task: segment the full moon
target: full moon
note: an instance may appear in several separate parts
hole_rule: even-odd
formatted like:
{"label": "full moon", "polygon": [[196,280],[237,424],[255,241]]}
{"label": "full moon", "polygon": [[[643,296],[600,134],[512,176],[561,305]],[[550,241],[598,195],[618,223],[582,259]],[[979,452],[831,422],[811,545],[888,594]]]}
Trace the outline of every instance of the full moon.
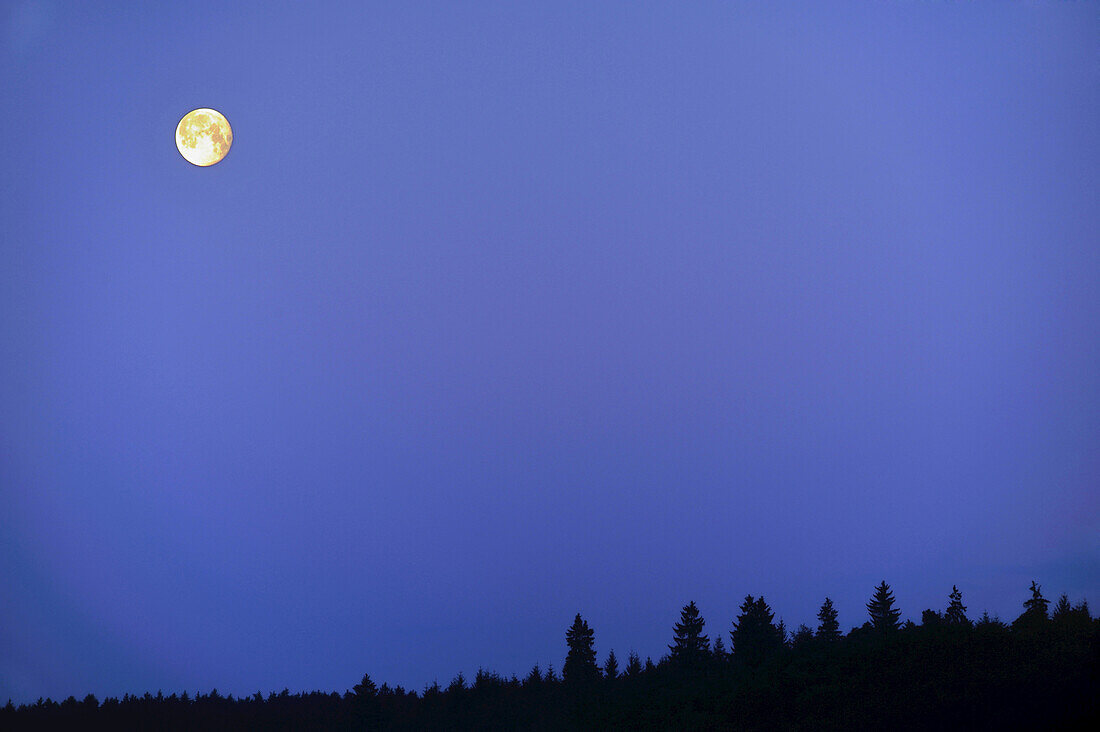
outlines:
{"label": "full moon", "polygon": [[214,109],[201,108],[188,112],[180,121],[176,130],[176,146],[182,156],[189,162],[197,166],[210,166],[222,160],[229,151],[232,141],[232,130],[226,118]]}

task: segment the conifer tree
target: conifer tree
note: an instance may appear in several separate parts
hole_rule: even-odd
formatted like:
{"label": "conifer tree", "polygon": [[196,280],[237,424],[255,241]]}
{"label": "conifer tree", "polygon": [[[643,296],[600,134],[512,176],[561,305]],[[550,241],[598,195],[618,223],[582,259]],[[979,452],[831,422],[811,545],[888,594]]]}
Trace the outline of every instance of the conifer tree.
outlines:
{"label": "conifer tree", "polygon": [[803,648],[810,644],[813,640],[814,636],[813,630],[804,624],[800,624],[791,637],[790,642],[791,647],[797,649]]}
{"label": "conifer tree", "polygon": [[1052,619],[1058,621],[1064,620],[1072,612],[1072,608],[1068,598],[1067,594],[1063,593],[1060,597],[1052,613]]}
{"label": "conifer tree", "polygon": [[839,628],[838,615],[831,599],[826,597],[818,613],[819,624],[816,635],[820,639],[831,641],[839,639],[841,635]]}
{"label": "conifer tree", "polygon": [[537,662],[532,668],[524,680],[524,685],[532,685],[541,683],[542,679],[542,672]]}
{"label": "conifer tree", "polygon": [[480,689],[501,685],[503,681],[499,675],[495,672],[485,670],[479,667],[475,677],[473,688]]}
{"label": "conifer tree", "polygon": [[636,677],[642,673],[642,666],[638,653],[631,651],[628,657],[628,663],[625,672],[626,675],[630,677]]}
{"label": "conifer tree", "polygon": [[697,607],[693,601],[682,608],[680,621],[674,627],[675,635],[673,644],[669,646],[672,658],[675,662],[686,665],[696,665],[705,658],[709,649],[709,638],[701,632],[706,622],[700,615]]}
{"label": "conifer tree", "polygon": [[377,696],[377,687],[368,674],[365,673],[361,681],[353,687],[356,696],[360,698],[365,698]]}
{"label": "conifer tree", "polygon": [[1048,609],[1049,601],[1042,596],[1041,587],[1033,580],[1030,587],[1031,598],[1023,603],[1025,610],[1012,624],[1013,628],[1019,630],[1036,630],[1044,625],[1048,619]]}
{"label": "conifer tree", "polygon": [[922,612],[922,619],[921,626],[927,628],[938,628],[943,626],[944,622],[944,617],[937,611],[931,609],[927,609]]}
{"label": "conifer tree", "polygon": [[944,615],[945,621],[951,625],[961,626],[963,625],[968,626],[971,624],[966,615],[966,607],[962,602],[962,598],[961,593],[954,584],[952,590],[949,596],[949,605]]}
{"label": "conifer tree", "polygon": [[594,647],[594,633],[578,612],[573,624],[568,630],[566,635],[568,651],[562,673],[563,680],[569,683],[583,683],[598,678],[599,674]]}
{"label": "conifer tree", "polygon": [[1048,609],[1049,601],[1042,596],[1041,587],[1037,585],[1035,581],[1032,581],[1030,589],[1032,596],[1030,599],[1024,602],[1025,613],[1045,620],[1048,616]]}
{"label": "conifer tree", "polygon": [[976,622],[976,626],[985,629],[1002,629],[1007,626],[996,616],[991,616],[987,610],[983,612],[982,617]]}
{"label": "conifer tree", "polygon": [[723,662],[727,659],[728,655],[723,642],[722,634],[717,634],[713,644],[712,655],[716,661]]}
{"label": "conifer tree", "polygon": [[604,666],[604,675],[606,679],[613,680],[619,676],[618,666],[618,662],[613,649],[609,653]]}
{"label": "conifer tree", "polygon": [[881,633],[891,632],[899,629],[900,609],[894,607],[895,599],[887,583],[882,581],[866,606],[869,613],[872,628]]}
{"label": "conifer tree", "polygon": [[734,628],[730,633],[732,653],[734,659],[750,667],[759,666],[773,653],[783,646],[784,640],[779,629],[773,622],[774,615],[762,596],[758,600],[748,595],[740,608],[740,613],[733,624]]}
{"label": "conifer tree", "polygon": [[1071,605],[1066,594],[1062,594],[1052,614],[1052,620],[1060,625],[1065,629],[1071,629],[1078,632],[1086,633],[1093,622],[1087,606],[1087,602],[1083,600],[1075,605]]}

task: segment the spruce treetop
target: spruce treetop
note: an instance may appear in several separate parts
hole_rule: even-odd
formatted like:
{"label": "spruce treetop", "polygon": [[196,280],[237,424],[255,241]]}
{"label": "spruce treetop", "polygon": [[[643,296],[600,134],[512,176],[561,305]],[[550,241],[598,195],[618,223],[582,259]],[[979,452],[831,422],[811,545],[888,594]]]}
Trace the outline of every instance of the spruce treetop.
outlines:
{"label": "spruce treetop", "polygon": [[719,661],[725,661],[728,655],[726,651],[722,637],[722,634],[718,633],[715,638],[712,651],[714,658]]}
{"label": "spruce treetop", "polygon": [[740,613],[733,624],[735,628],[730,632],[732,652],[734,659],[751,667],[758,666],[769,656],[783,646],[785,639],[781,629],[773,623],[774,614],[762,596],[756,600],[749,594],[740,607]]}
{"label": "spruce treetop", "polygon": [[1023,603],[1025,608],[1025,614],[1040,617],[1044,619],[1048,618],[1048,609],[1049,601],[1042,596],[1041,587],[1033,579],[1030,589],[1032,597]]}
{"label": "spruce treetop", "polygon": [[378,691],[376,686],[368,674],[365,673],[361,681],[353,687],[353,690],[358,697],[363,698],[373,697],[377,695]]}
{"label": "spruce treetop", "polygon": [[814,632],[810,627],[804,624],[800,624],[791,637],[790,644],[792,648],[803,648],[814,640]]}
{"label": "spruce treetop", "polygon": [[612,680],[616,679],[619,675],[617,659],[613,649],[609,653],[604,666],[604,674],[605,678]]}
{"label": "spruce treetop", "polygon": [[826,597],[818,613],[819,624],[816,635],[819,638],[830,641],[838,639],[841,637],[838,620],[838,614],[831,599]]}
{"label": "spruce treetop", "polygon": [[899,619],[901,613],[900,609],[894,607],[895,599],[888,584],[883,580],[877,588],[866,606],[869,613],[872,627],[879,632],[889,632],[899,629],[900,625]]}
{"label": "spruce treetop", "polygon": [[626,676],[635,677],[642,673],[642,666],[638,653],[631,651],[628,657],[628,663],[625,672]]}
{"label": "spruce treetop", "polygon": [[1067,616],[1072,612],[1072,608],[1068,599],[1068,595],[1064,592],[1060,597],[1053,611],[1052,618],[1056,620],[1059,620]]}
{"label": "spruce treetop", "polygon": [[966,615],[967,608],[962,602],[962,596],[956,585],[952,585],[952,591],[949,596],[949,605],[943,617],[947,623],[954,625],[970,625],[970,621]]}
{"label": "spruce treetop", "polygon": [[573,625],[566,632],[568,651],[562,672],[563,680],[567,682],[582,682],[589,681],[599,676],[594,647],[594,632],[582,618],[577,612]]}
{"label": "spruce treetop", "polygon": [[693,601],[682,608],[680,621],[674,625],[675,636],[673,644],[669,646],[672,658],[678,662],[695,663],[705,657],[709,649],[709,638],[701,632],[706,622],[700,615],[696,605]]}

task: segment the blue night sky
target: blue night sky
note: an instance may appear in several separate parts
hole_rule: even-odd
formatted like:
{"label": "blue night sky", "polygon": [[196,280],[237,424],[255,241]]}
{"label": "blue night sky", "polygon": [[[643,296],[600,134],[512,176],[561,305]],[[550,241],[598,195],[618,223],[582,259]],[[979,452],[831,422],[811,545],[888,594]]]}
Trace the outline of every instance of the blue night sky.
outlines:
{"label": "blue night sky", "polygon": [[[812,623],[826,594],[837,603],[843,628],[861,624],[875,583],[890,581],[906,619],[943,606],[956,583],[972,613],[1016,618],[1035,578],[1048,596],[1100,602],[1100,20],[1095,3],[478,2],[422,3],[4,2],[0,15],[0,519],[0,701],[132,692],[347,689],[363,675],[415,689],[481,668],[522,675],[535,663],[562,668],[565,631],[578,610],[595,628],[597,654],[661,656],[684,603],[697,600],[712,635],[727,631],[745,594],[763,594],[788,627]],[[233,151],[212,168],[189,166],[174,148],[175,123],[194,107],[215,107],[234,125]]]}

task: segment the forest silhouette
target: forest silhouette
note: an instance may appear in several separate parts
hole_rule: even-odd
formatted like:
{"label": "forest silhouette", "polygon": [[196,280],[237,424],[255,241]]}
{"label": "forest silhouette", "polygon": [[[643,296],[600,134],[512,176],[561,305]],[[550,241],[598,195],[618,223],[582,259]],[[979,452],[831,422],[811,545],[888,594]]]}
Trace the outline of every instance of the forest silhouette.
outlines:
{"label": "forest silhouette", "polygon": [[97,728],[128,729],[745,729],[1100,729],[1100,618],[1093,618],[1085,601],[1072,604],[1064,593],[1053,607],[1033,581],[1021,615],[1009,624],[987,614],[972,621],[959,589],[953,585],[944,611],[924,609],[919,623],[904,621],[889,584],[881,582],[866,603],[868,621],[843,635],[832,599],[823,599],[816,629],[803,625],[789,632],[763,597],[745,596],[728,631],[712,629],[713,644],[704,630],[707,624],[693,601],[683,607],[666,654],[656,662],[630,651],[624,668],[612,649],[601,666],[595,652],[595,632],[578,612],[566,633],[566,656],[560,672],[535,665],[522,680],[481,669],[471,682],[460,673],[445,688],[435,683],[418,692],[374,682],[368,673],[347,692],[258,693],[242,698],[211,692],[197,695],[156,693],[99,700],[93,696],[15,706],[10,700],[0,711],[0,729]]}

